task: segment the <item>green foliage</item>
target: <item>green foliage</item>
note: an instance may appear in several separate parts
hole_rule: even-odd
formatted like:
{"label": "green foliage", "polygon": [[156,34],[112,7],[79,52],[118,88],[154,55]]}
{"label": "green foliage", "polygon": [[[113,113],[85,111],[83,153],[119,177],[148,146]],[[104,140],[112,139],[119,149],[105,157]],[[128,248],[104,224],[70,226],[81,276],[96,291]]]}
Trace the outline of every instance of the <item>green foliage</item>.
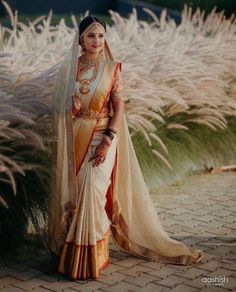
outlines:
{"label": "green foliage", "polygon": [[[169,154],[167,156],[159,144],[153,144],[152,148],[157,149],[163,156],[167,158],[171,165],[173,170],[168,169],[162,160],[153,157],[151,149],[140,133],[133,136],[133,141],[137,156],[146,181],[151,189],[154,189],[159,186],[174,183],[174,182],[183,180],[186,176],[191,175],[197,172],[208,171],[213,167],[229,164],[235,164],[236,140],[236,118],[231,116],[228,120],[228,128],[224,130],[219,130],[215,131],[204,125],[188,124],[189,129],[188,131],[180,129],[168,129],[163,125],[157,125],[157,134],[163,141],[167,147]],[[181,121],[182,113],[177,116]]]}

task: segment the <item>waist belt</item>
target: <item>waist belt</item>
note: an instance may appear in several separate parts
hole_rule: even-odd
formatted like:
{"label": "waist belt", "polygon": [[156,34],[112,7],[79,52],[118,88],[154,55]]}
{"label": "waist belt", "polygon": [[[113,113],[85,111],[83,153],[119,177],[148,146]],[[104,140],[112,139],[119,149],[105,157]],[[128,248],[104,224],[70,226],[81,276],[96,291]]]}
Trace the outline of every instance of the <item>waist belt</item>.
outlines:
{"label": "waist belt", "polygon": [[94,119],[99,120],[104,118],[108,118],[109,116],[109,112],[101,113],[96,112],[89,110],[85,109],[81,109],[78,113],[75,114],[76,116],[77,117],[85,119]]}

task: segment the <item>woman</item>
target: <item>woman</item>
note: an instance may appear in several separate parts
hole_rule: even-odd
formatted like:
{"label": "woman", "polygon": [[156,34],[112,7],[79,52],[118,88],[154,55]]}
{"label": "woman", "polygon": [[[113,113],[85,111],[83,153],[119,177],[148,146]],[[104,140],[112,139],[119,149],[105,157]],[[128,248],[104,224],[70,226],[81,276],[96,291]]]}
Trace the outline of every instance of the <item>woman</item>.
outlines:
{"label": "woman", "polygon": [[[94,16],[88,16],[81,21],[71,49],[60,70],[53,95],[53,110],[55,143],[54,154],[54,164],[52,180],[52,190],[49,203],[49,237],[50,249],[60,256],[58,271],[64,274],[68,274],[73,279],[98,278],[100,271],[109,263],[109,237],[111,233],[117,247],[132,254],[150,260],[168,263],[190,265],[199,262],[203,255],[201,250],[190,250],[182,243],[170,238],[163,228],[156,213],[143,178],[132,144],[124,114],[124,105],[120,75],[121,63],[114,62],[106,40],[106,24]],[[78,45],[82,46],[82,54],[78,59]]]}

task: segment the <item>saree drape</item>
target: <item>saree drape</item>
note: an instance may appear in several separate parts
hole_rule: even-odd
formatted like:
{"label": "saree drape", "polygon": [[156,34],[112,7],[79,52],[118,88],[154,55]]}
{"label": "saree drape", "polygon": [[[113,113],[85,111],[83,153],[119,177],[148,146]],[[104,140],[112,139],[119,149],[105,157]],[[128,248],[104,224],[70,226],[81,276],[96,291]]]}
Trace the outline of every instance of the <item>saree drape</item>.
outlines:
{"label": "saree drape", "polygon": [[[99,180],[90,178],[94,175],[87,161],[92,145],[97,145],[101,136],[96,132],[82,130],[87,126],[82,127],[81,133],[75,137],[75,131],[71,115],[72,102],[71,98],[76,86],[76,73],[78,58],[78,39],[79,35],[77,31],[70,51],[61,67],[53,94],[53,99],[54,149],[51,191],[49,201],[49,219],[48,232],[50,249],[55,253],[61,252],[62,261],[59,269],[64,270],[69,268],[72,278],[97,277],[99,272],[108,262],[109,252],[107,248],[109,229],[117,247],[131,254],[155,261],[178,264],[191,265],[200,261],[203,256],[202,250],[191,250],[182,243],[169,237],[163,228],[154,207],[138,163],[124,115],[119,133],[110,150],[110,157],[107,158],[106,171]],[[72,230],[73,222],[84,209],[89,200],[93,202],[94,206],[101,206],[100,211],[104,220],[102,223],[92,224],[96,230],[95,234],[99,234],[103,241],[99,241],[99,236],[95,235],[92,241],[97,247],[96,251],[81,250],[81,248],[76,248],[76,238],[70,237],[68,232]],[[110,50],[106,42],[105,52],[107,57],[105,63],[106,68],[110,67],[110,75],[101,73],[101,77],[96,87],[106,88],[105,92],[109,92],[109,86],[112,82],[114,68],[119,68],[118,63],[113,62]],[[96,182],[106,181],[102,194],[102,188],[96,191],[100,196],[101,201],[92,200],[92,188],[96,188]],[[96,263],[92,267],[84,262],[83,267],[69,259],[77,257],[77,263],[84,257]],[[79,149],[86,149],[82,158],[77,159]],[[80,172],[87,175],[87,180],[79,180]],[[101,103],[105,100],[101,93]],[[81,181],[84,181],[86,185],[81,186]],[[83,220],[76,220],[82,224]],[[103,226],[100,233],[97,231]],[[95,100],[92,96],[91,103]],[[95,124],[90,127],[95,128]],[[86,191],[89,195],[85,196]],[[78,236],[82,238],[83,234]],[[95,271],[92,270],[95,265]]]}

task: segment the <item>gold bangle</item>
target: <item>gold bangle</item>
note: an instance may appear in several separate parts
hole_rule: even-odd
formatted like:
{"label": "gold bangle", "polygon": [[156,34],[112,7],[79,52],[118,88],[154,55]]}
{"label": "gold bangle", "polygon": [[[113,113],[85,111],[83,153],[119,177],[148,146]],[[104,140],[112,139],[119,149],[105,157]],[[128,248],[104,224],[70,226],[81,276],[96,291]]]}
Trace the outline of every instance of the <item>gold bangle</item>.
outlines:
{"label": "gold bangle", "polygon": [[110,126],[108,127],[109,129],[110,130],[114,133],[118,133],[119,130],[117,128]]}

